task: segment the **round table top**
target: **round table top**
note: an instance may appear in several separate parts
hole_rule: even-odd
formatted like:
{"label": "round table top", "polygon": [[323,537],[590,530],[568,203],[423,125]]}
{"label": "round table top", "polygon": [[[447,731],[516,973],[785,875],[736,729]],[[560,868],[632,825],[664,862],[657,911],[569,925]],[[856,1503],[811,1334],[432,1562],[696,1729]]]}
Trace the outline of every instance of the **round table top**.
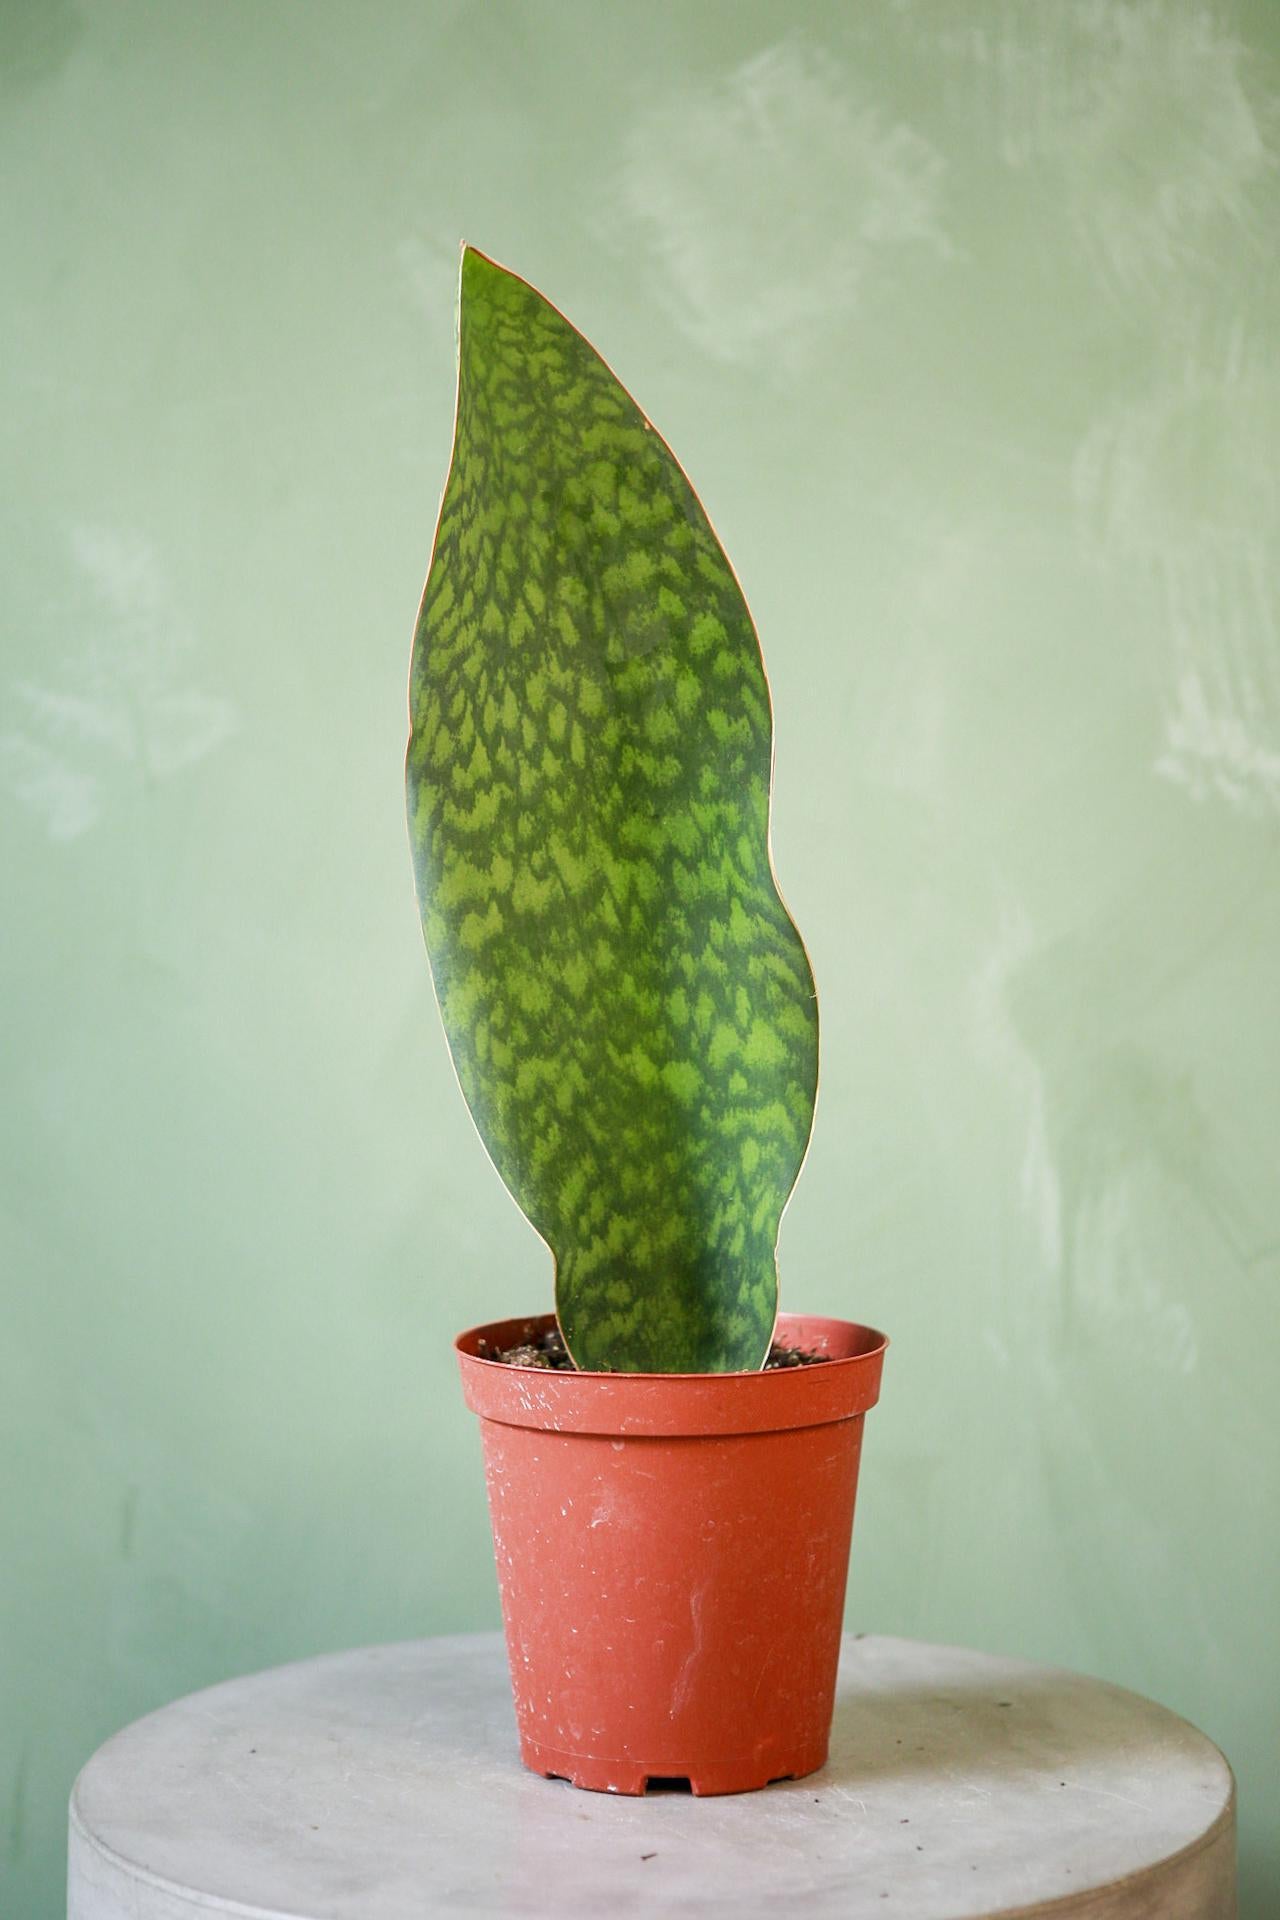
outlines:
{"label": "round table top", "polygon": [[870,1636],[845,1636],[830,1761],[822,1773],[746,1795],[707,1799],[669,1792],[631,1800],[589,1793],[525,1772],[519,1759],[504,1651],[499,1635],[469,1635],[378,1647],[315,1659],[217,1686],[160,1710],[116,1735],[83,1768],[71,1801],[69,1920],[190,1920],[193,1914],[305,1920],[421,1920],[425,1914],[599,1920],[603,1914],[777,1916],[936,1920],[1011,1914],[1114,1920],[1157,1913],[1225,1920],[1234,1912],[1234,1799],[1231,1772],[1216,1747],[1182,1720],[1145,1699],[1094,1680],[975,1652]]}

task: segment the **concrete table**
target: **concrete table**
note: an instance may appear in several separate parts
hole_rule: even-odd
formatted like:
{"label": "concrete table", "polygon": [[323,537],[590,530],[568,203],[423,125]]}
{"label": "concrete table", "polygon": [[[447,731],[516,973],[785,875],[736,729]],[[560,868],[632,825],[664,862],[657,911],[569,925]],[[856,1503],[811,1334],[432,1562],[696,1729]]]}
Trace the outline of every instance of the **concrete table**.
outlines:
{"label": "concrete table", "polygon": [[1216,1748],[1182,1720],[1133,1694],[1067,1673],[961,1650],[874,1637],[845,1637],[830,1765],[811,1778],[736,1797],[613,1799],[535,1777],[520,1767],[502,1642],[483,1634],[341,1653],[231,1682],[179,1701],[116,1735],[84,1768],[71,1798],[70,1920],[181,1920],[226,1914],[274,1920],[416,1920],[436,1915],[594,1920],[617,1915],[935,1920],[1011,1914],[1081,1920],[1225,1920],[1234,1914],[1234,1799],[1231,1772]]}

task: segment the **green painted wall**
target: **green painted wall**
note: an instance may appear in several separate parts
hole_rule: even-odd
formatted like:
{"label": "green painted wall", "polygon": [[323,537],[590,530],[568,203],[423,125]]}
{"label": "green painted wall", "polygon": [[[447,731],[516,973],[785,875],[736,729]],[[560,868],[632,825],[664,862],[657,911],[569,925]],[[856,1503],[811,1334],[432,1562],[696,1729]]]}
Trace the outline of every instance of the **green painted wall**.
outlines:
{"label": "green painted wall", "polygon": [[339,4],[339,0],[0,0],[1,854],[5,879],[0,1137],[0,1911],[10,1920],[58,1914],[65,1797],[77,1765],[114,1727],[188,1688],[325,1647],[496,1622],[477,1440],[456,1391],[447,1341],[460,1324],[549,1302],[550,1263],[485,1161],[451,1074],[422,954],[401,805],[409,641],[450,441],[454,269],[463,233],[543,286],[598,343],[687,463],[741,576],[762,634],[778,711],[776,862],[824,999],[823,1078],[814,1147],[782,1232],[783,1299],[881,1322],[896,1341],[869,1439],[850,1604],[859,1624],[1070,1662],[1160,1696],[1222,1741],[1243,1781],[1245,1915],[1280,1906],[1275,1770],[1280,1624],[1277,1092],[1280,1081],[1280,12],[1270,5],[871,0],[866,4]]}

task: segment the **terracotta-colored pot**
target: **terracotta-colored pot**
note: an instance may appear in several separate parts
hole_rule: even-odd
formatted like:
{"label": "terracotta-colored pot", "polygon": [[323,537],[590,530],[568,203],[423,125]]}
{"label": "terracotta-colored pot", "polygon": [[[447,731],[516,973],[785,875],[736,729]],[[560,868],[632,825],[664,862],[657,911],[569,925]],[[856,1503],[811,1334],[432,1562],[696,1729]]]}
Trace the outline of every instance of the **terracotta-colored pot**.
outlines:
{"label": "terracotta-colored pot", "polygon": [[522,1755],[528,1768],[597,1790],[639,1795],[655,1780],[687,1780],[695,1795],[743,1791],[817,1770],[827,1755],[864,1412],[877,1400],[886,1339],[874,1330],[835,1319],[782,1315],[777,1340],[832,1356],[826,1364],[720,1375],[578,1373],[513,1367],[481,1356],[533,1339],[554,1322],[551,1316],[474,1328],[456,1340],[466,1402],[481,1418],[489,1501]]}

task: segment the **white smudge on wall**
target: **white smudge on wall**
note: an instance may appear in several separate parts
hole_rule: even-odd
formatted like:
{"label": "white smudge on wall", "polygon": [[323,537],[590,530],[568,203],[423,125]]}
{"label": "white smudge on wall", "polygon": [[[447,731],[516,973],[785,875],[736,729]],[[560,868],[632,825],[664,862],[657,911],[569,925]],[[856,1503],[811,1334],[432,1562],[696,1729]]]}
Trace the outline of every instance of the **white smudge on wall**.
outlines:
{"label": "white smudge on wall", "polygon": [[1170,1268],[1151,1254],[1161,1243],[1155,1224],[1170,1217],[1170,1193],[1156,1168],[1118,1169],[1090,1195],[1080,1209],[1074,1251],[1080,1286],[1091,1320],[1113,1340],[1122,1337],[1125,1348],[1138,1347],[1149,1367],[1185,1376],[1195,1373],[1199,1358],[1196,1328],[1186,1304],[1168,1294]]}
{"label": "white smudge on wall", "polygon": [[643,111],[627,135],[609,223],[619,218],[629,240],[638,229],[652,252],[676,320],[704,351],[729,363],[801,365],[823,332],[858,305],[868,282],[908,252],[946,258],[950,250],[940,223],[944,168],[940,155],[920,134],[854,88],[821,51],[796,39],[765,50],[713,83],[676,86],[661,104]]}
{"label": "white smudge on wall", "polygon": [[1024,1047],[1006,1008],[1007,985],[1035,950],[1031,922],[1021,908],[1005,908],[995,938],[969,983],[969,1013],[976,1053],[1011,1082],[1025,1101],[1025,1134],[1018,1195],[1048,1271],[1058,1273],[1063,1259],[1063,1226],[1061,1222],[1061,1185],[1052,1157],[1044,1107],[1044,1071]]}
{"label": "white smudge on wall", "polygon": [[[1047,168],[1063,186],[1066,218],[1098,268],[1105,286],[1120,298],[1202,262],[1224,233],[1234,248],[1246,237],[1265,242],[1264,217],[1253,201],[1253,191],[1273,165],[1250,84],[1248,51],[1223,20],[1208,9],[1158,0],[1085,0],[1085,4],[1045,6],[980,0],[945,20],[936,42],[949,61],[953,82],[989,115],[1001,160],[1014,169]],[[927,34],[931,14],[912,8],[911,17]]]}
{"label": "white smudge on wall", "polygon": [[1182,786],[1198,801],[1216,795],[1241,810],[1256,811],[1264,804],[1280,812],[1280,752],[1261,744],[1235,712],[1211,704],[1198,674],[1191,670],[1179,678],[1176,703],[1165,710],[1166,747],[1154,763],[1159,774]]}
{"label": "white smudge on wall", "polygon": [[1143,591],[1155,596],[1169,651],[1160,676],[1164,684],[1164,742],[1155,764],[1158,772],[1201,800],[1215,795],[1239,810],[1270,813],[1280,808],[1280,476],[1274,454],[1280,439],[1280,363],[1273,351],[1253,349],[1235,320],[1220,344],[1187,337],[1168,350],[1145,391],[1114,405],[1087,431],[1074,461],[1073,486],[1086,552],[1099,564],[1132,574]]}
{"label": "white smudge on wall", "polygon": [[1002,528],[994,522],[982,522],[971,510],[958,517],[914,496],[899,498],[892,491],[887,498],[900,523],[911,530],[910,564],[901,567],[889,611],[896,643],[864,719],[868,734],[859,754],[869,781],[926,798],[941,791],[946,770],[948,731],[953,714],[955,681],[969,669],[954,642],[956,608],[971,606],[997,568]]}
{"label": "white smudge on wall", "polygon": [[196,642],[189,622],[170,592],[156,548],[139,535],[101,525],[73,528],[70,543],[81,589],[68,611],[73,637],[51,685],[24,678],[11,684],[9,705],[16,717],[0,738],[0,776],[17,801],[42,820],[50,839],[74,840],[96,824],[108,804],[111,785],[122,765],[144,779],[166,778],[204,758],[235,730],[235,712],[227,699],[179,680],[180,669]]}
{"label": "white smudge on wall", "polygon": [[1014,1084],[1025,1102],[1026,1127],[1019,1179],[1020,1197],[1024,1214],[1032,1222],[1042,1260],[1051,1273],[1057,1274],[1063,1262],[1062,1201],[1061,1182],[1051,1154],[1046,1115],[1044,1070],[1024,1046],[1005,1004],[1008,985],[1035,951],[1035,939],[1029,919],[1021,907],[1003,910],[996,937],[970,981],[969,1002],[975,1052]]}
{"label": "white smudge on wall", "polygon": [[1129,1009],[1105,1002],[1106,967],[1098,942],[1038,942],[1024,910],[1007,906],[969,985],[971,1033],[976,1054],[1005,1080],[1015,1096],[1023,1146],[1017,1184],[1021,1215],[1031,1229],[1034,1258],[1014,1257],[1020,1287],[1038,1268],[1041,1285],[1061,1310],[1056,1324],[1024,1325],[1022,1337],[1055,1374],[1062,1340],[1111,1336],[1121,1327],[1139,1329],[1144,1358],[1155,1368],[1186,1375],[1199,1363],[1196,1327],[1179,1289],[1176,1248],[1189,1223],[1205,1221],[1238,1240],[1242,1203],[1188,1075],[1124,1037]]}

